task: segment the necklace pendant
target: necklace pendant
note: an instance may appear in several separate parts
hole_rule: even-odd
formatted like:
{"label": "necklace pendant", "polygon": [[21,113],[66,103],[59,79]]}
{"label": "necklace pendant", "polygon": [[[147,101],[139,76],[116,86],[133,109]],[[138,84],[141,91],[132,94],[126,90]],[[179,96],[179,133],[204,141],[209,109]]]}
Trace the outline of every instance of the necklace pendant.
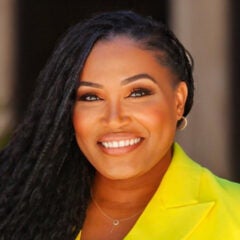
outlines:
{"label": "necklace pendant", "polygon": [[112,223],[114,226],[118,226],[120,222],[119,220],[115,219],[114,219]]}

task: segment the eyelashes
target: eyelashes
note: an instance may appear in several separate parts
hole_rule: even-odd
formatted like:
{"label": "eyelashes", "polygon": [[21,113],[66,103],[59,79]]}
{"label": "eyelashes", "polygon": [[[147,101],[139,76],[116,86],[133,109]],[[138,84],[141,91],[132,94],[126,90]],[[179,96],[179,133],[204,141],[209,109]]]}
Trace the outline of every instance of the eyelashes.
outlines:
{"label": "eyelashes", "polygon": [[134,89],[133,89],[128,97],[132,97],[137,98],[151,95],[153,94],[152,90],[145,88],[136,88]]}
{"label": "eyelashes", "polygon": [[[125,97],[126,98],[140,98],[148,96],[153,94],[153,91],[147,88],[143,88],[142,87],[138,88],[135,88],[131,90],[130,94]],[[89,93],[85,93],[79,96],[77,96],[77,100],[80,101],[90,102],[101,101],[105,99],[101,97],[100,97],[98,93],[90,92]]]}
{"label": "eyelashes", "polygon": [[86,101],[91,102],[95,101],[104,100],[98,96],[96,95],[98,94],[91,93],[87,93],[85,94],[84,94],[78,97],[78,100],[81,101]]}

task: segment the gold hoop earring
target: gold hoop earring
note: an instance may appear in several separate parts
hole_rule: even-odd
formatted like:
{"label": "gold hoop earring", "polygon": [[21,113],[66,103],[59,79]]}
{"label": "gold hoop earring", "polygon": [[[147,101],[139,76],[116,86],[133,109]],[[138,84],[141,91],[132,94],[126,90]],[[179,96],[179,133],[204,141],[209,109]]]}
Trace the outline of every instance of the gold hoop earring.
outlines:
{"label": "gold hoop earring", "polygon": [[178,129],[179,130],[183,130],[187,127],[188,123],[187,118],[183,116],[182,116],[179,122]]}

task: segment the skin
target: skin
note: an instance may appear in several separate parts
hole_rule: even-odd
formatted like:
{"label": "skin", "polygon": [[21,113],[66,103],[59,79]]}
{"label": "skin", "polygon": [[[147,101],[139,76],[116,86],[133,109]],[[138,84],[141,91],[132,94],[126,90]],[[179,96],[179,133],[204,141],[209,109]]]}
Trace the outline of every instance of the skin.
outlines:
{"label": "skin", "polygon": [[136,215],[116,228],[112,229],[112,223],[97,208],[91,201],[87,211],[87,215],[82,232],[82,239],[106,239],[111,231],[111,239],[122,239],[130,230],[158,187],[171,161],[172,155],[172,146],[175,135],[177,122],[182,116],[187,95],[187,88],[185,83],[179,81],[170,69],[159,64],[153,51],[145,50],[137,43],[125,36],[117,36],[110,40],[99,41],[95,45],[86,62],[80,77],[80,85],[77,91],[77,97],[73,112],[73,123],[78,144],[81,150],[96,170],[96,175],[92,190],[93,196],[104,212],[113,218],[127,218]]}

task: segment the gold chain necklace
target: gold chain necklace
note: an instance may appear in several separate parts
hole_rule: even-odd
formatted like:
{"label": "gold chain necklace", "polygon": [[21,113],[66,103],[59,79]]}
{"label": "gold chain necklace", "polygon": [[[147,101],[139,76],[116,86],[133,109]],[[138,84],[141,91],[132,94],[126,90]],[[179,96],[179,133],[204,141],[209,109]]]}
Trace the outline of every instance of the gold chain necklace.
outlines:
{"label": "gold chain necklace", "polygon": [[121,222],[127,221],[135,217],[141,213],[142,211],[142,210],[129,217],[119,219],[110,217],[108,214],[103,211],[103,209],[102,209],[94,198],[92,192],[91,193],[91,197],[93,202],[101,214],[110,221],[111,221],[111,222],[113,226],[114,227],[118,226]]}

